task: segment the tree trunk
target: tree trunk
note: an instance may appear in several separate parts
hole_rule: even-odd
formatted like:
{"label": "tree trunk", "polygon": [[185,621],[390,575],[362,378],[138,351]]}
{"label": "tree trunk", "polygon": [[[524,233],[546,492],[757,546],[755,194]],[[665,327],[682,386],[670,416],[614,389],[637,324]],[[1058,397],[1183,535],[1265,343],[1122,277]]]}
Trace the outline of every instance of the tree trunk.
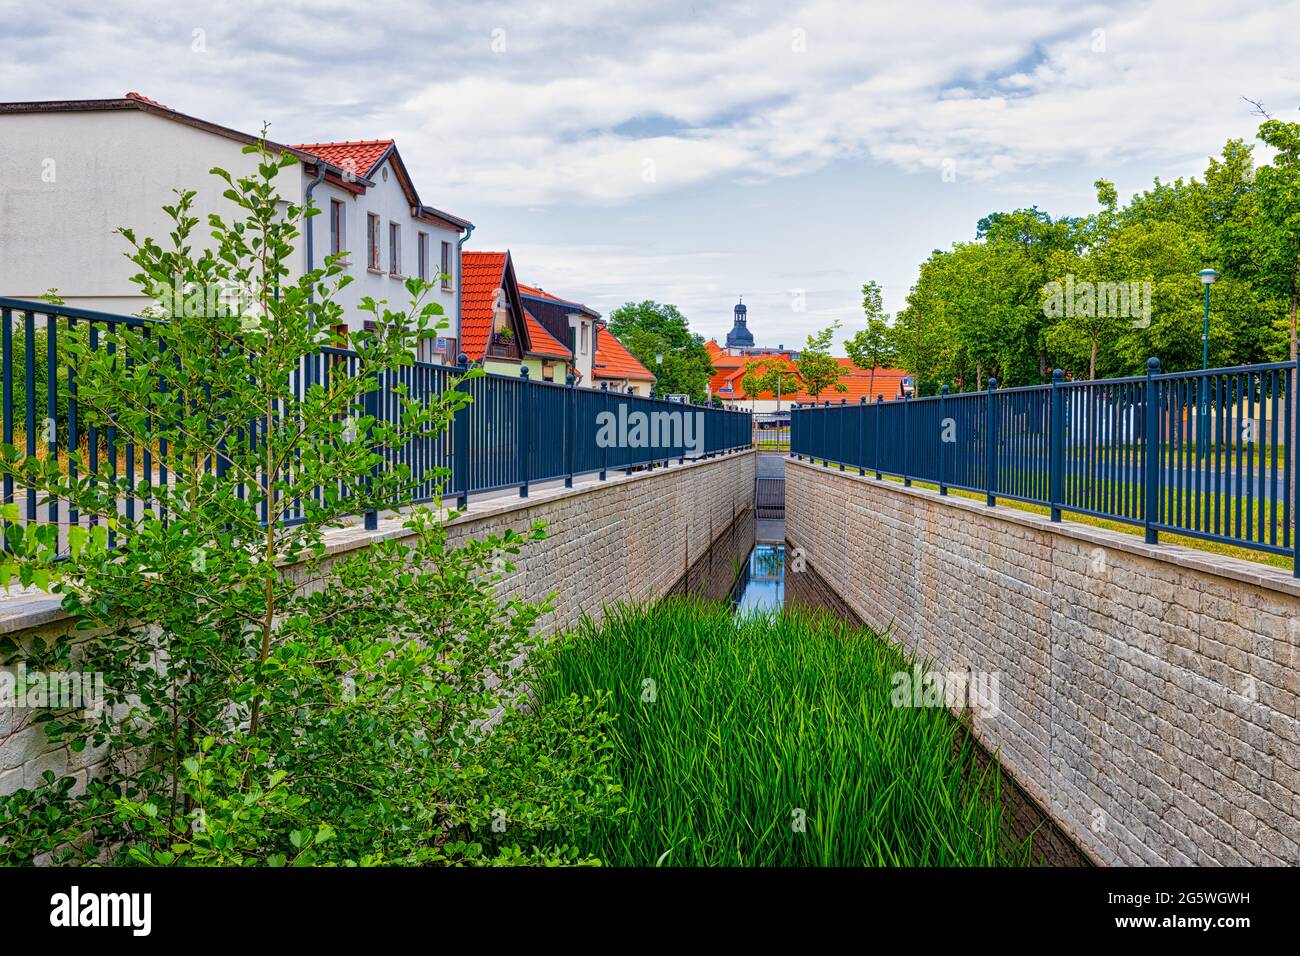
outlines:
{"label": "tree trunk", "polygon": [[1098,332],[1093,332],[1091,338],[1090,352],[1089,377],[1090,381],[1096,379],[1096,363],[1098,348]]}

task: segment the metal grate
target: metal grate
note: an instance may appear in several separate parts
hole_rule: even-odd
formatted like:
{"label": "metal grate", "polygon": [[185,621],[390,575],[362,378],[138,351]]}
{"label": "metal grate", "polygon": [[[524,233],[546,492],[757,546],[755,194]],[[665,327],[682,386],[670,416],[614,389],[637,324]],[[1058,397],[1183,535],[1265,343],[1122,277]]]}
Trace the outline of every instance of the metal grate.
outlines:
{"label": "metal grate", "polygon": [[755,514],[758,519],[784,519],[785,477],[757,477],[755,491]]}

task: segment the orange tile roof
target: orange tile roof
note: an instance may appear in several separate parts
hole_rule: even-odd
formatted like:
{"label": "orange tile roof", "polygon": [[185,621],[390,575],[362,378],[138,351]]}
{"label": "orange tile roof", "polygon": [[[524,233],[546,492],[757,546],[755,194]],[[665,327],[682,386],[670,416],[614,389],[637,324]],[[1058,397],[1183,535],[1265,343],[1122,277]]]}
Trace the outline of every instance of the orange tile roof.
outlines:
{"label": "orange tile roof", "polygon": [[[525,314],[530,342],[529,355],[537,355],[568,360],[572,359],[570,351],[543,327],[533,315],[525,310]],[[520,286],[521,292],[524,287]]]}
{"label": "orange tile roof", "polygon": [[464,251],[462,255],[461,296],[461,349],[471,361],[480,361],[485,357],[493,323],[496,292],[502,286],[508,252],[492,252]]}
{"label": "orange tile roof", "polygon": [[635,380],[640,381],[656,381],[656,377],[628,351],[612,332],[601,322],[597,339],[597,345],[593,373],[594,378]]}
{"label": "orange tile roof", "polygon": [[[853,366],[850,359],[837,357],[835,361],[843,368],[838,383],[846,388],[844,392],[837,391],[833,386],[822,391],[816,398],[801,388],[795,392],[781,394],[782,401],[820,404],[828,401],[836,405],[842,399],[851,404],[859,402],[863,396],[871,403],[878,394],[888,400],[899,396],[902,378],[908,374],[905,370],[878,367],[873,374]],[[766,391],[754,396],[745,394],[741,385],[746,370],[743,365],[735,369],[727,369],[714,376],[710,384],[714,394],[726,399],[745,400],[755,398],[759,400],[776,400],[775,392]],[[757,361],[779,360],[786,368],[797,371],[797,365],[785,353],[751,359]],[[732,391],[725,391],[728,385]]]}
{"label": "orange tile roof", "polygon": [[393,139],[379,140],[331,142],[327,143],[299,144],[293,148],[312,154],[337,167],[351,171],[366,178],[382,157],[395,144]]}

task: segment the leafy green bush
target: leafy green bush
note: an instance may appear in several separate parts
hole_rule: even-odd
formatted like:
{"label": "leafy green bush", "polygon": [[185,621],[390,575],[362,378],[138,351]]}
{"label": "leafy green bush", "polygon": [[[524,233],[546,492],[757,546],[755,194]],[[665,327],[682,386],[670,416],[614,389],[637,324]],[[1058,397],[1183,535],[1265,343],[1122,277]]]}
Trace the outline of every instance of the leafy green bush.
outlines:
{"label": "leafy green bush", "polygon": [[609,692],[627,813],[599,821],[578,847],[612,865],[856,866],[861,865],[991,865],[1028,862],[1028,847],[1005,842],[997,776],[980,772],[958,725],[945,708],[892,707],[893,675],[910,667],[901,652],[872,634],[847,627],[833,618],[794,612],[735,617],[727,606],[671,602],[650,608],[610,609],[603,623],[555,645],[537,685],[542,704]]}
{"label": "leafy green bush", "polygon": [[499,600],[493,588],[521,547],[544,536],[539,527],[451,547],[435,510],[409,510],[402,534],[340,557],[327,554],[325,534],[363,511],[410,502],[413,478],[401,468],[379,468],[386,452],[435,435],[469,396],[453,389],[421,401],[401,394],[401,426],[364,412],[379,379],[412,364],[417,339],[437,333],[441,311],[419,279],[405,283],[412,302],[402,311],[364,300],[377,331],[355,335],[356,368],[298,392],[293,376],[304,360],[319,360],[343,314],[334,296],[348,281],[335,258],[301,279],[289,275],[306,209],[281,204],[273,185],[277,171],[298,161],[270,154],[262,143],[257,174],[239,179],[217,169],[239,220],[210,217],[214,248],[193,250],[192,191],[166,209],[174,222],[169,249],[126,232],[141,287],[235,285],[249,289],[247,309],[172,312],[143,335],[122,335],[115,354],[91,348],[84,334],[66,336],[86,424],[115,425],[122,440],[157,449],[172,481],[154,489],[151,507],[132,521],[117,513],[130,479],[102,473],[71,477],[65,464],[4,449],[0,472],[75,506],[96,528],[69,532],[67,561],[55,561],[60,542],[50,526],[7,525],[2,580],[53,585],[85,640],[27,648],[0,641],[0,662],[103,674],[106,691],[101,707],[39,713],[51,741],[105,758],[88,784],[47,773],[41,785],[0,799],[0,863],[104,861],[126,864],[412,864],[575,863],[587,859],[567,844],[617,798],[600,696],[556,697],[542,714],[527,714],[519,660],[537,648],[532,629],[545,605]]}

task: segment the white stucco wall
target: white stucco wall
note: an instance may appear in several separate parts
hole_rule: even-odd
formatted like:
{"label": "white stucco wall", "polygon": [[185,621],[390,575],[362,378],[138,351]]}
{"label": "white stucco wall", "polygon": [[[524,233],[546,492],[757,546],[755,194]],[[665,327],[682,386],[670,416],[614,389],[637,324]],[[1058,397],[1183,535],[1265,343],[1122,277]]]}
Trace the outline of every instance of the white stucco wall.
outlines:
{"label": "white stucco wall", "polygon": [[[253,173],[257,158],[244,154],[242,142],[134,109],[0,115],[0,291],[0,296],[33,299],[53,288],[72,306],[133,315],[150,304],[129,279],[137,270],[124,256],[130,245],[115,230],[128,225],[140,239],[151,236],[165,245],[171,223],[160,207],[175,200],[173,189],[197,189],[195,245],[200,247],[208,235],[207,217],[213,212],[235,219],[239,209],[223,197],[224,183],[209,172],[216,165],[236,175]],[[312,195],[322,213],[310,219],[317,267],[330,251],[329,199],[340,198],[347,204],[346,226],[352,282],[338,297],[355,329],[366,319],[356,309],[364,296],[387,300],[392,308],[404,308],[408,298],[401,281],[388,276],[389,222],[402,226],[402,273],[408,277],[418,273],[417,233],[428,232],[431,275],[439,270],[443,240],[451,243],[453,280],[451,290],[436,289],[432,295],[442,306],[451,326],[442,334],[459,338],[455,325],[459,266],[456,244],[460,233],[415,219],[395,173],[375,170],[373,186],[361,197],[323,182]],[[276,182],[285,201],[302,204],[310,178],[301,167],[282,170]],[[367,271],[366,217],[371,211],[381,216],[381,275]],[[305,236],[301,238],[292,274],[299,275],[306,266]]]}
{"label": "white stucco wall", "polygon": [[[53,287],[73,306],[134,314],[148,303],[129,278],[137,270],[124,256],[130,245],[115,231],[122,226],[133,228],[138,238],[151,236],[165,244],[171,223],[160,207],[175,200],[173,188],[197,189],[195,213],[201,220],[195,235],[205,238],[209,213],[229,215],[234,206],[221,195],[225,185],[208,171],[216,165],[238,175],[255,170],[256,158],[244,155],[237,141],[134,109],[109,111],[0,114],[0,276],[0,295],[34,299]],[[301,202],[303,185],[301,172],[282,171],[278,186],[286,200]]]}
{"label": "white stucco wall", "polygon": [[[401,271],[404,278],[418,275],[418,233],[425,232],[429,238],[429,275],[436,285],[431,298],[442,306],[449,328],[439,334],[459,338],[456,322],[456,305],[460,274],[457,246],[460,233],[414,218],[397,176],[387,161],[370,176],[375,185],[367,189],[364,195],[357,195],[324,181],[313,191],[313,202],[323,211],[309,221],[313,232],[313,255],[318,268],[330,251],[330,200],[342,200],[346,206],[345,249],[350,254],[348,271],[354,281],[339,294],[338,300],[350,315],[350,327],[359,328],[366,317],[355,311],[363,297],[387,301],[390,308],[397,310],[407,307],[409,298],[402,281],[389,275],[389,223],[395,222],[401,225]],[[367,218],[372,212],[380,217],[380,273],[368,271]],[[444,291],[434,277],[440,270],[441,245],[443,241],[451,243],[452,288]]]}

